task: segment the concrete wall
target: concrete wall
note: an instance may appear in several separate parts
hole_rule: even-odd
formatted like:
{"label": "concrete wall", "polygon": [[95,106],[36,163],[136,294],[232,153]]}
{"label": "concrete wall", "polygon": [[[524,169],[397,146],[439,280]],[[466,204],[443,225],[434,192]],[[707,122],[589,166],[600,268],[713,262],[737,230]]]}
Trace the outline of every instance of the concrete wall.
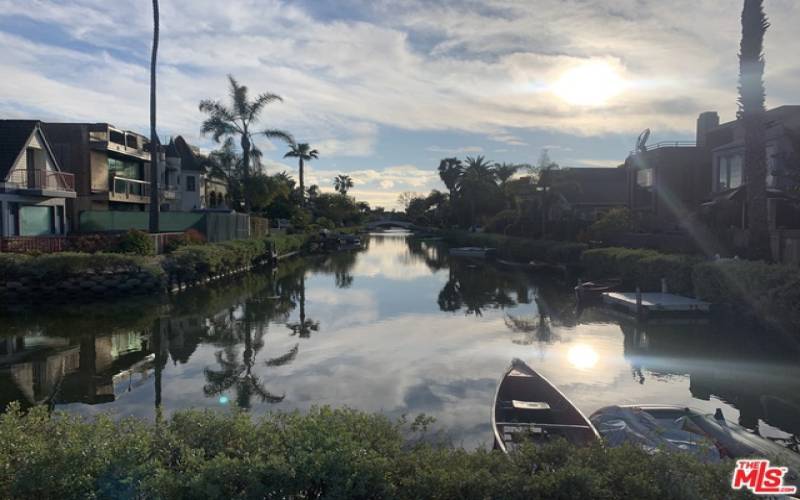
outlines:
{"label": "concrete wall", "polygon": [[[149,223],[149,212],[103,211],[85,211],[80,214],[80,227],[82,232],[126,231],[132,229],[147,231]],[[182,212],[161,212],[160,217],[160,231],[165,232],[182,232],[192,228],[204,232],[204,213]]]}

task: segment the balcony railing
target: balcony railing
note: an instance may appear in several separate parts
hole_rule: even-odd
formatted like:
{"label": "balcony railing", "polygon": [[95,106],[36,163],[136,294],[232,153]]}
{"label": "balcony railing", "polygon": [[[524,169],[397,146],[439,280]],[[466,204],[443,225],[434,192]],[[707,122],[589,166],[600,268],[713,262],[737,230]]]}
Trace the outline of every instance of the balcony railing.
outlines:
{"label": "balcony railing", "polygon": [[665,148],[683,148],[696,147],[698,143],[691,141],[663,141],[655,144],[645,146],[642,150],[634,150],[630,152],[633,156],[634,155],[643,151],[648,151],[660,149]]}
{"label": "balcony railing", "polygon": [[110,177],[110,193],[112,198],[116,200],[130,200],[141,201],[141,199],[149,197],[150,191],[150,182],[116,176]]}
{"label": "balcony railing", "polygon": [[75,192],[75,180],[73,174],[61,172],[45,170],[35,170],[19,169],[12,172],[8,179],[7,183],[14,185],[21,189],[41,190],[67,192]]}

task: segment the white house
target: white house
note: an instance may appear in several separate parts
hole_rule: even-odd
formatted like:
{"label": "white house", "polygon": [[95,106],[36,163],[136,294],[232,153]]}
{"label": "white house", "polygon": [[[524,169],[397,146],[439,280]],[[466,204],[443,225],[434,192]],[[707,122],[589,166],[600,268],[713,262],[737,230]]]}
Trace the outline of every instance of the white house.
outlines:
{"label": "white house", "polygon": [[19,236],[41,236],[64,235],[68,230],[65,215],[66,199],[76,198],[74,174],[62,172],[46,139],[39,121],[29,120],[0,120],[0,238]]}

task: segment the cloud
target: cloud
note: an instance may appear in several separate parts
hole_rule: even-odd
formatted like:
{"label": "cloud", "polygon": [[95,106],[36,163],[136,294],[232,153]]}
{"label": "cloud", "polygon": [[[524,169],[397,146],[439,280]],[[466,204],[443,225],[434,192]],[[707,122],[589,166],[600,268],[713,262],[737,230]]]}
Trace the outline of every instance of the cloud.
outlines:
{"label": "cloud", "polygon": [[430,146],[425,150],[431,152],[456,155],[457,154],[478,153],[482,153],[484,150],[481,146],[469,146],[457,148],[447,148],[436,146]]}

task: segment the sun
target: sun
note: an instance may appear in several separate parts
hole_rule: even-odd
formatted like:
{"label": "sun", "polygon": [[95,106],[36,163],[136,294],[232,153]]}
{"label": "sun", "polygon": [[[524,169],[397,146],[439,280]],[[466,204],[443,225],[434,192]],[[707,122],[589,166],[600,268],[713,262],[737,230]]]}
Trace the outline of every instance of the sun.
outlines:
{"label": "sun", "polygon": [[618,95],[625,89],[625,82],[610,64],[603,62],[590,62],[570,69],[561,75],[551,88],[555,94],[569,104],[581,106],[601,106],[606,104],[609,100]]}

